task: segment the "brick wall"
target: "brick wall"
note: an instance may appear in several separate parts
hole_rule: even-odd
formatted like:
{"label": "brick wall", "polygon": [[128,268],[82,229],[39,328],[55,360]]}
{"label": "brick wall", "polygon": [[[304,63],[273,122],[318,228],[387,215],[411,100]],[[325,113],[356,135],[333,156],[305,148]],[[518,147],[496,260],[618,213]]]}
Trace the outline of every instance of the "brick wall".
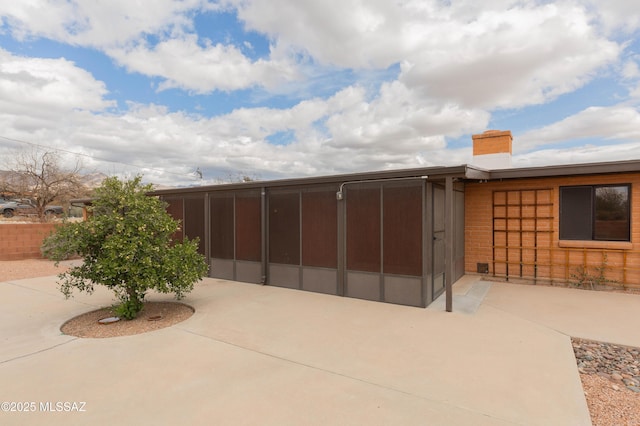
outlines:
{"label": "brick wall", "polygon": [[31,224],[0,224],[0,260],[17,260],[35,258],[42,258],[40,247],[44,238],[51,234],[57,224],[47,223],[33,223]]}
{"label": "brick wall", "polygon": [[[538,279],[566,282],[582,266],[595,274],[594,267],[601,266],[605,260],[607,268],[606,278],[628,286],[640,287],[640,174],[636,173],[527,179],[518,179],[481,183],[466,183],[465,188],[465,272],[470,273],[477,273],[477,263],[488,263],[490,275],[505,276],[506,260],[506,251],[511,249],[494,249],[493,191],[521,191],[546,190],[550,195],[552,205],[539,208],[550,210],[552,220],[538,222],[538,229],[551,226],[552,233],[523,233],[523,245],[515,241],[496,241],[495,246],[504,246],[521,247],[531,243],[531,238],[538,238],[535,252],[524,250],[522,265],[510,263],[509,275],[520,273],[521,267],[525,278],[534,276]],[[593,241],[583,242],[559,240],[559,186],[576,185],[624,184],[631,183],[631,242],[607,242]],[[509,263],[516,257],[509,253]],[[529,227],[522,221],[523,228]],[[537,263],[536,268],[531,263]],[[503,226],[497,223],[496,227]]]}
{"label": "brick wall", "polygon": [[489,130],[482,134],[472,135],[473,143],[473,155],[477,156],[489,154],[505,153],[512,154],[512,141],[513,139],[510,131],[505,131]]}

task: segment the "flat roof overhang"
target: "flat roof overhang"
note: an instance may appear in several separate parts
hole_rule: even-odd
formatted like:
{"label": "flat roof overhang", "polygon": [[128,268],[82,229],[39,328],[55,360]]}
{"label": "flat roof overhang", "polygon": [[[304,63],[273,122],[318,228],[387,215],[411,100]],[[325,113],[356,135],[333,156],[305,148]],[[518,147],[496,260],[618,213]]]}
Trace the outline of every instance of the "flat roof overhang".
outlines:
{"label": "flat roof overhang", "polygon": [[443,180],[447,177],[466,180],[496,180],[589,175],[640,172],[640,160],[575,164],[520,168],[498,169],[488,170],[469,164],[447,167],[433,167],[366,172],[324,176],[245,182],[165,189],[152,191],[149,195],[172,195],[244,189],[254,189],[329,184],[340,184],[344,182],[406,178],[422,178],[426,176],[432,181]]}
{"label": "flat roof overhang", "polygon": [[626,173],[631,172],[640,172],[640,160],[623,161],[558,165],[522,168],[496,169],[489,171],[489,180],[512,179],[516,179],[546,177],[556,177],[586,175]]}
{"label": "flat roof overhang", "polygon": [[443,180],[449,177],[460,179],[482,180],[490,178],[490,172],[486,170],[470,165],[459,165],[461,166],[419,168],[368,172],[312,177],[244,182],[192,187],[166,189],[151,191],[149,195],[172,195],[243,189],[255,189],[313,185],[324,184],[338,184],[355,181],[378,181],[387,179],[426,178],[433,181]]}

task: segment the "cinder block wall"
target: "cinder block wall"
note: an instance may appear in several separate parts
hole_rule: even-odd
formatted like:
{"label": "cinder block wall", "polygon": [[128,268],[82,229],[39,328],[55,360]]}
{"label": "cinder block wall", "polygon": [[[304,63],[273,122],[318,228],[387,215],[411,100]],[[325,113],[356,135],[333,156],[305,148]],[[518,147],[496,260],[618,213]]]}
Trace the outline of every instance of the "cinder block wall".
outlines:
{"label": "cinder block wall", "polygon": [[54,231],[56,224],[50,223],[34,223],[32,224],[0,224],[0,260],[17,260],[37,258],[42,258],[40,248],[42,241]]}
{"label": "cinder block wall", "polygon": [[[489,265],[489,275],[501,275],[500,262],[504,269],[504,256],[496,254],[496,271],[493,270],[493,191],[518,190],[550,189],[552,198],[553,232],[550,239],[540,238],[537,245],[548,250],[540,250],[538,260],[542,267],[537,267],[537,278],[564,281],[576,272],[576,268],[581,265],[593,271],[593,267],[601,265],[605,253],[608,270],[606,278],[617,281],[621,285],[640,287],[640,174],[627,173],[619,174],[506,180],[481,183],[465,183],[465,271],[472,274],[477,272],[477,263],[485,263]],[[627,184],[631,183],[631,243],[593,241],[585,242],[559,241],[559,187],[576,185]],[[552,263],[552,267],[543,267],[545,263]],[[622,267],[625,263],[627,269],[623,272]]]}

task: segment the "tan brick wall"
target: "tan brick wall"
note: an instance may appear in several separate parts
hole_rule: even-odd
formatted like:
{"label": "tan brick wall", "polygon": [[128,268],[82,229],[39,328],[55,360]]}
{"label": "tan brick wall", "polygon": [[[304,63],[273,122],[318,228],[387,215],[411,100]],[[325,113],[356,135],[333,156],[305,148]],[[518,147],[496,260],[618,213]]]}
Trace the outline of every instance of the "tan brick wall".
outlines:
{"label": "tan brick wall", "polygon": [[507,153],[512,154],[512,136],[510,131],[488,131],[482,134],[472,135],[473,145],[473,156],[490,154]]}
{"label": "tan brick wall", "polygon": [[[465,272],[470,273],[477,273],[477,263],[489,263],[490,276],[494,274],[493,265],[493,191],[549,189],[552,199],[551,213],[554,219],[546,224],[541,220],[537,226],[552,226],[552,234],[538,234],[537,268],[537,277],[562,281],[574,274],[578,265],[585,265],[589,268],[602,265],[605,254],[608,268],[607,278],[627,285],[640,287],[640,174],[636,173],[619,174],[507,180],[499,182],[469,183],[465,184]],[[631,191],[632,210],[631,215],[631,243],[588,242],[583,244],[578,242],[559,242],[559,187],[574,185],[632,184]],[[523,255],[523,263],[533,263],[534,252],[524,250]],[[503,274],[505,265],[498,262],[495,268],[498,275]],[[536,238],[532,232],[523,235],[524,247],[528,239]],[[496,260],[503,260],[506,255],[498,250],[496,254]],[[533,266],[523,265],[525,275],[533,270]],[[509,245],[519,246],[518,242],[510,240]],[[532,226],[523,221],[523,229]],[[511,253],[509,259],[516,258]]]}
{"label": "tan brick wall", "polygon": [[55,229],[56,225],[49,223],[35,223],[31,224],[0,224],[0,260],[18,260],[34,258],[42,258],[40,247],[44,239]]}

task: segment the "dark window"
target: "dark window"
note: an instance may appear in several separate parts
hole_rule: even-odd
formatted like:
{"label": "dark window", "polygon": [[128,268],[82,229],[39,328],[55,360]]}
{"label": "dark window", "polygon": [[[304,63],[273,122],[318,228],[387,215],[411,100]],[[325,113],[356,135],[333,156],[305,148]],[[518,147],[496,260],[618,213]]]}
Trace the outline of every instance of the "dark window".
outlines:
{"label": "dark window", "polygon": [[560,240],[592,240],[615,241],[630,241],[630,185],[600,185],[592,186],[560,187]]}

